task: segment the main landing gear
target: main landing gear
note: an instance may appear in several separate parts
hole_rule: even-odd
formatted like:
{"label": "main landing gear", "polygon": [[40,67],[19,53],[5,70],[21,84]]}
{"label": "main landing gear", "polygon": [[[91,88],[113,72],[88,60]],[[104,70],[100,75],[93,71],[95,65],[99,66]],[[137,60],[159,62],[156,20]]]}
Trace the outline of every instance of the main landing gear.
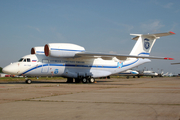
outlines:
{"label": "main landing gear", "polygon": [[[91,77],[77,77],[79,78],[75,78],[75,83],[94,83],[95,81],[95,79]],[[73,78],[67,78],[67,83],[73,83]]]}
{"label": "main landing gear", "polygon": [[[95,79],[91,77],[80,77],[75,79],[75,83],[95,83]],[[73,78],[67,78],[67,83],[73,83]],[[27,79],[25,82],[25,83],[30,84],[32,83],[32,80],[31,79]]]}

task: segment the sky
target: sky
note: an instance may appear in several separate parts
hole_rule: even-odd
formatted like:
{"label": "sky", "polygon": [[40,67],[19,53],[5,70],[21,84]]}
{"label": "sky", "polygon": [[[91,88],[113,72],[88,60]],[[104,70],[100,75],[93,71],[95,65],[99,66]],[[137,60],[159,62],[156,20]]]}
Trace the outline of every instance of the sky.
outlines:
{"label": "sky", "polygon": [[180,0],[0,0],[0,67],[4,67],[12,62],[16,62],[22,57],[30,53],[32,47],[39,46],[43,46],[48,43],[73,43],[84,47],[86,51],[95,52],[126,54],[130,53],[136,41],[132,40],[132,36],[129,34],[147,34],[167,32],[171,31],[177,34],[174,35],[163,37],[157,40],[153,47],[150,56],[167,57],[171,57],[176,59],[172,61],[164,60],[153,60],[149,63],[147,63],[136,68],[137,69],[146,69],[158,72],[162,71],[176,74],[180,73],[180,65],[171,65],[171,63],[180,62],[180,20]]}

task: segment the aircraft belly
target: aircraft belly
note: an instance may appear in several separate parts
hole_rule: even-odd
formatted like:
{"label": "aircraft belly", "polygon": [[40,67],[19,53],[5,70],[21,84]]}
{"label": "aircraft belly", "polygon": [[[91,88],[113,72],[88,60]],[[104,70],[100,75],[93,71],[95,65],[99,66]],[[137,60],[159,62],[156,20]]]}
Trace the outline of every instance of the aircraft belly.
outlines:
{"label": "aircraft belly", "polygon": [[112,67],[111,69],[109,68],[95,68],[91,67],[87,68],[79,67],[71,68],[73,67],[66,67],[64,72],[64,76],[69,77],[76,77],[74,78],[78,77],[78,75],[84,76],[85,78],[85,76],[98,77],[108,76],[111,75],[112,71],[111,73]]}

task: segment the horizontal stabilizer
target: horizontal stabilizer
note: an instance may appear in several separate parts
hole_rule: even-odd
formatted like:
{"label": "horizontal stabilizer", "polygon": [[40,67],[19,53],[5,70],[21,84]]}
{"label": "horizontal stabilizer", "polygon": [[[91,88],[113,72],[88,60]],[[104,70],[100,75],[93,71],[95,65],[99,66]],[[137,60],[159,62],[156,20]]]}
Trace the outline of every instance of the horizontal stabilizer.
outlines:
{"label": "horizontal stabilizer", "polygon": [[149,38],[156,39],[160,37],[165,36],[173,35],[176,33],[169,31],[171,32],[163,33],[149,34],[129,34],[137,37],[132,38],[132,40],[138,40],[139,37],[142,36],[146,38]]}

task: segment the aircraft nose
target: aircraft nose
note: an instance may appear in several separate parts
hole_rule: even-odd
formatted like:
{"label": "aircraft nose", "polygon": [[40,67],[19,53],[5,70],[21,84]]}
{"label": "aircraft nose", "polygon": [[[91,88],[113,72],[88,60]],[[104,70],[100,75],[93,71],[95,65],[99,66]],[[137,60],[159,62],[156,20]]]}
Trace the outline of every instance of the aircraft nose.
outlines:
{"label": "aircraft nose", "polygon": [[9,65],[5,67],[2,69],[2,72],[8,74],[12,74],[12,70],[10,69]]}
{"label": "aircraft nose", "polygon": [[6,67],[2,69],[3,74],[4,73],[7,73],[7,68]]}
{"label": "aircraft nose", "polygon": [[16,67],[12,64],[11,64],[7,66],[2,69],[2,72],[8,74],[18,75],[17,74],[17,67]]}

